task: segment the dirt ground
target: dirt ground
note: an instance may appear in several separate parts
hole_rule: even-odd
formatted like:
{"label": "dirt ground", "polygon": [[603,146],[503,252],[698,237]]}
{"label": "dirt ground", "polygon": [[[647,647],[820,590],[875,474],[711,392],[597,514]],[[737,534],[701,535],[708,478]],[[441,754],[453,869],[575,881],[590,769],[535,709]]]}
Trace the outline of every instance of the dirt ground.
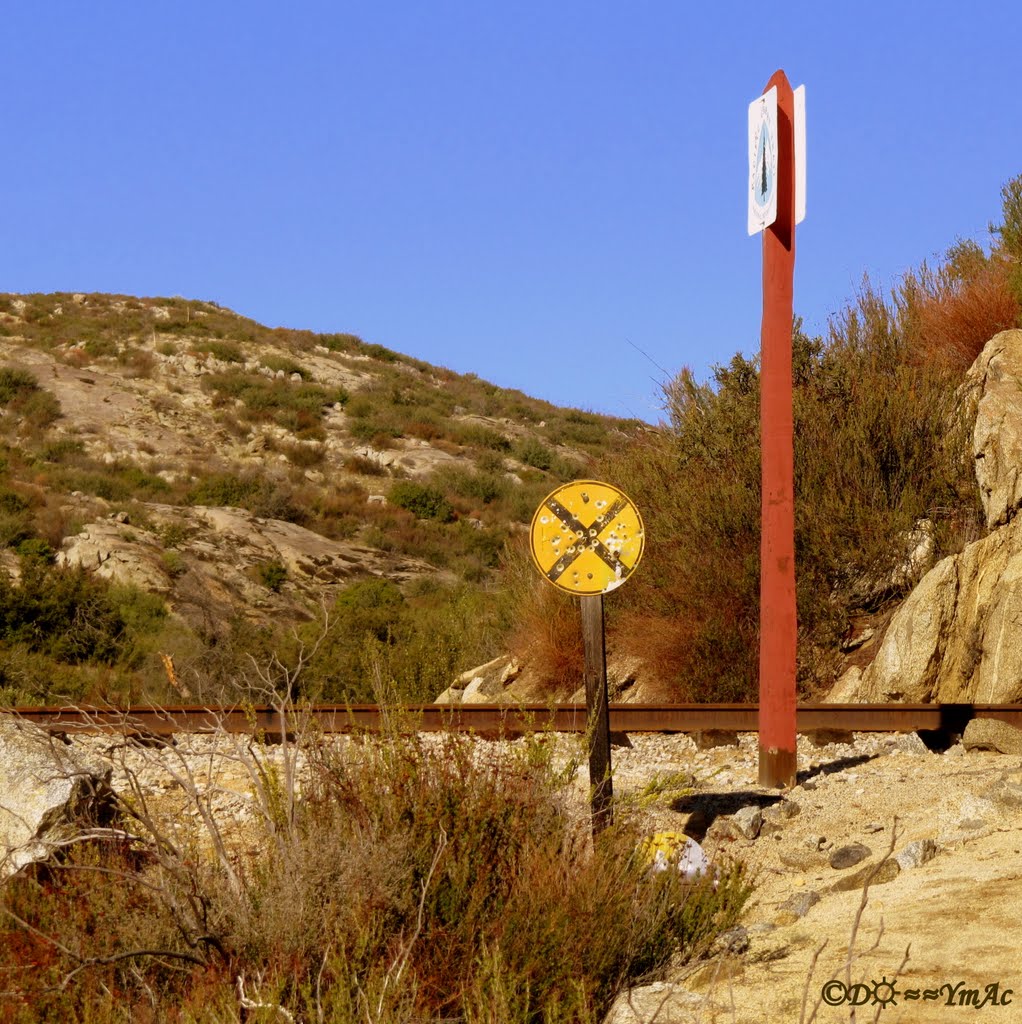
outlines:
{"label": "dirt ground", "polygon": [[[615,1023],[810,1021],[826,1024],[841,1021],[923,1022],[968,1019],[979,1008],[985,1020],[1022,1021],[1022,945],[1018,936],[1022,911],[1022,758],[955,746],[940,754],[928,751],[917,736],[859,735],[849,742],[818,747],[800,737],[798,786],[782,796],[757,786],[756,736],[742,736],[740,744],[699,751],[688,737],[632,736],[632,747],[613,750],[616,794],[644,806],[652,828],[682,830],[700,839],[710,856],[738,855],[754,869],[759,883],[744,922],[748,948],[719,955],[710,963],[632,993],[630,1008],[623,999],[609,1018]],[[874,879],[856,932],[850,974],[845,971],[853,927],[864,890],[854,877],[882,861],[892,848],[895,855],[917,841],[933,840],[933,859],[894,872],[890,863]],[[731,814],[754,804],[762,809],[765,824],[756,838],[746,838],[732,823]],[[841,869],[829,864],[835,850],[858,843],[871,851],[859,864]],[[820,898],[801,916],[783,906],[791,897],[811,892]]]}

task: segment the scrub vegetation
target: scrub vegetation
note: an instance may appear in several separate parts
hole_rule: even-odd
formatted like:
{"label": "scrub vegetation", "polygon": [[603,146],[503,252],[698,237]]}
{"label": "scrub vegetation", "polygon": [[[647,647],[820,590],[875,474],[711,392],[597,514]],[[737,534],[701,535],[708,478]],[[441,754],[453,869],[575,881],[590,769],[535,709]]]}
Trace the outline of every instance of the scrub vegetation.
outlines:
{"label": "scrub vegetation", "polygon": [[[1022,176],[1003,188],[1003,224],[992,228],[996,241],[990,253],[972,242],[957,242],[938,264],[907,273],[888,294],[867,281],[822,337],[810,337],[796,321],[793,343],[797,591],[799,630],[799,684],[804,697],[814,696],[833,683],[841,663],[841,645],[855,616],[877,614],[903,597],[915,580],[901,568],[922,536],[931,535],[936,559],[956,552],[984,532],[970,452],[971,394],[962,388],[965,372],[994,333],[1019,325],[1022,270]],[[627,449],[601,463],[601,471],[629,494],[644,513],[648,541],[642,566],[610,603],[612,648],[641,657],[658,674],[665,697],[706,702],[756,700],[758,682],[759,537],[760,493],[759,359],[737,354],[702,384],[686,369],[665,387],[666,429],[641,434]],[[580,678],[579,650],[566,650],[546,624],[571,613],[551,588],[530,587],[519,617],[518,640],[544,662],[550,679]]]}
{"label": "scrub vegetation", "polygon": [[431,1019],[476,1022],[599,1022],[624,985],[708,954],[716,935],[737,923],[752,886],[740,864],[721,862],[716,876],[688,883],[677,870],[653,871],[634,828],[624,819],[592,841],[571,782],[576,764],[558,770],[542,735],[499,750],[451,734],[425,739],[394,733],[343,746],[318,742],[294,707],[286,710],[294,739],[275,757],[253,745],[239,745],[231,756],[251,777],[252,815],[243,827],[213,816],[182,755],[170,768],[186,796],[186,818],[198,823],[192,840],[168,826],[144,786],[129,786],[130,796],[112,798],[90,843],[71,844],[58,856],[9,880],[0,894],[0,1022],[155,1022],[162,1024],[266,1020],[407,1023]]}

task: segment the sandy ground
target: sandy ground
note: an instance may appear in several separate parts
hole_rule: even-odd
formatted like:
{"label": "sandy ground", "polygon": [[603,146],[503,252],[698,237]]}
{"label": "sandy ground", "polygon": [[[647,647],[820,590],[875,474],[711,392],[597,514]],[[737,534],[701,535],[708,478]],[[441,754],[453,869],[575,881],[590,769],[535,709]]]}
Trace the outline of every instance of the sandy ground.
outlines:
{"label": "sandy ground", "polygon": [[[610,1019],[616,1023],[808,1021],[825,991],[835,1006],[820,1001],[815,1020],[824,1024],[840,1021],[924,1022],[969,1019],[980,1008],[984,1019],[1022,1022],[1022,804],[998,795],[1007,784],[1022,784],[1022,758],[953,747],[942,755],[928,752],[916,736],[859,736],[853,742],[817,748],[800,738],[798,786],[784,796],[799,809],[790,819],[769,810],[779,797],[756,786],[755,736],[742,736],[741,746],[698,752],[687,737],[632,737],[633,749],[615,749],[615,781],[619,795],[637,800],[652,778],[691,774],[697,783],[690,793],[665,791],[649,812],[655,827],[684,829],[701,838],[708,853],[738,855],[754,868],[759,882],[744,923],[749,947],[633,993],[631,1011],[620,1005]],[[871,885],[853,948],[851,1003],[845,966],[863,887],[835,893],[831,887],[886,857],[896,818],[895,854],[914,841],[934,839],[937,853],[929,861]],[[762,805],[768,822],[757,838],[745,839],[729,825],[729,814],[752,803]],[[873,854],[851,868],[836,869],[828,862],[835,849],[855,842],[868,847]],[[821,898],[800,918],[781,909],[790,896],[812,890]]]}

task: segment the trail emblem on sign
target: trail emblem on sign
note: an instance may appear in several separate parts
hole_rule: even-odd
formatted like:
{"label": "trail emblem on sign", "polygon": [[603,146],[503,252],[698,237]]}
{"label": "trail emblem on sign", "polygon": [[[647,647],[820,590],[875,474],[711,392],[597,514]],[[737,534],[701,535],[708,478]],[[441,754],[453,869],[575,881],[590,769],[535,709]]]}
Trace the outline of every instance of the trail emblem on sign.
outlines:
{"label": "trail emblem on sign", "polygon": [[627,579],[640,560],[644,546],[644,528],[637,508],[624,493],[612,485],[593,480],[583,480],[562,485],[545,498],[534,515],[530,531],[530,544],[533,561],[546,579],[561,590],[578,595],[597,595],[612,591]]}
{"label": "trail emblem on sign", "polygon": [[778,131],[777,124],[777,90],[773,87],[748,106],[749,173],[748,230],[749,235],[757,233],[774,222],[777,216]]}

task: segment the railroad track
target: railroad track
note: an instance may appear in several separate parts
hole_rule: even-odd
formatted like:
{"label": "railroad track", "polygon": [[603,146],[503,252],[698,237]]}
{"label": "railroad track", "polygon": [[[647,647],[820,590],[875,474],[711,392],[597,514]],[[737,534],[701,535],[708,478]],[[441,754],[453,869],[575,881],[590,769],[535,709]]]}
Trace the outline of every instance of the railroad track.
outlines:
{"label": "railroad track", "polygon": [[[293,731],[301,719],[326,733],[377,731],[389,725],[405,731],[459,730],[487,736],[512,736],[535,731],[585,732],[587,715],[585,705],[428,705],[408,705],[397,710],[371,705],[315,705],[305,710],[284,712],[271,706],[213,708],[197,706],[65,707],[22,707],[3,712],[59,733],[108,732],[157,736],[216,731],[261,734],[271,739]],[[831,730],[839,732],[894,732],[927,731],[956,734],[973,718],[997,719],[1022,729],[1022,705],[982,704],[803,704],[797,708],[797,729],[800,734]],[[716,730],[752,733],[758,729],[758,706],[749,704],[678,704],[662,705],[610,704],[610,731],[620,733],[690,733]]]}

